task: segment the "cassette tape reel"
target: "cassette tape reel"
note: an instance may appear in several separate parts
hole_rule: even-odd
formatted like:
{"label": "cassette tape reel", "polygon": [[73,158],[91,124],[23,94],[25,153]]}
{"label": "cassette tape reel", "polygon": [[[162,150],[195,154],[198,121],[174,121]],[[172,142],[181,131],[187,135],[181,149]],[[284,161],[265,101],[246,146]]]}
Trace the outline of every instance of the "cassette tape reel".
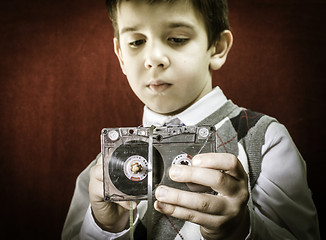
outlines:
{"label": "cassette tape reel", "polygon": [[[148,127],[112,128],[103,128],[101,136],[101,142],[103,161],[104,197],[105,201],[117,201],[142,200],[148,198],[147,192],[150,183],[155,187],[161,184],[188,191],[201,191],[195,184],[177,183],[171,180],[168,176],[169,169],[172,165],[179,164],[191,166],[192,157],[200,153],[211,152],[215,152],[216,146],[216,136],[214,128],[209,126],[164,126],[162,127],[155,127],[152,133]],[[148,180],[149,148],[152,148],[152,174],[153,182],[149,183]],[[151,136],[152,141],[149,141]]]}

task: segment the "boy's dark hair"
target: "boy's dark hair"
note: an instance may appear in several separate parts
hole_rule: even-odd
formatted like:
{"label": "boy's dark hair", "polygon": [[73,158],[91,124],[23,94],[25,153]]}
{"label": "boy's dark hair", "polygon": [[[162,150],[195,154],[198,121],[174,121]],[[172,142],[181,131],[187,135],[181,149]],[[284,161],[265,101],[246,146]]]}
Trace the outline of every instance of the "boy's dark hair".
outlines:
{"label": "boy's dark hair", "polygon": [[[220,37],[221,32],[230,28],[228,18],[228,13],[227,0],[183,0],[190,2],[201,14],[205,23],[208,39],[208,46],[210,47],[218,41]],[[131,1],[129,0],[106,0],[107,9],[111,20],[113,25],[115,37],[119,38],[117,23],[117,9],[119,4],[123,1]],[[172,3],[175,1],[181,1],[179,0],[145,0],[148,4],[152,4],[161,2]]]}

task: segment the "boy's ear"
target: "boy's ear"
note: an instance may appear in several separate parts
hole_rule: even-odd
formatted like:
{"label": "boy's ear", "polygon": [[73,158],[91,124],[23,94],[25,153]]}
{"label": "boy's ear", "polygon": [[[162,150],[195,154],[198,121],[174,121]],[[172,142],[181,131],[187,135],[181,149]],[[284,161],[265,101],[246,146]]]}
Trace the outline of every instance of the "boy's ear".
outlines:
{"label": "boy's ear", "polygon": [[124,68],[125,68],[125,67],[121,51],[119,44],[119,40],[116,38],[114,38],[113,41],[114,47],[114,51],[119,61],[120,65],[121,68],[123,73],[126,75]]}
{"label": "boy's ear", "polygon": [[228,54],[232,46],[233,42],[233,37],[231,31],[227,30],[224,30],[220,35],[220,40],[216,42],[214,46],[211,47],[212,55],[211,53],[210,68],[212,70],[217,70],[221,68],[225,62]]}

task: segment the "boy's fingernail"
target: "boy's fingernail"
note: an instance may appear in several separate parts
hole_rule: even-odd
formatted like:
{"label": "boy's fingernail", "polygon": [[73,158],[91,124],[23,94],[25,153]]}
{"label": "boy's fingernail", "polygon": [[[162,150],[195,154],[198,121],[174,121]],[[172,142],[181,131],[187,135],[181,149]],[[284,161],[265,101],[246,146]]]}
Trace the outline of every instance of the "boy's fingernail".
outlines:
{"label": "boy's fingernail", "polygon": [[157,201],[157,205],[158,209],[162,209],[161,210],[165,208],[166,205],[164,203]]}
{"label": "boy's fingernail", "polygon": [[156,197],[161,199],[165,197],[166,195],[167,197],[167,190],[163,187],[159,187],[158,189],[157,187],[156,193]]}
{"label": "boy's fingernail", "polygon": [[192,160],[192,165],[195,166],[200,166],[201,162],[200,158],[196,157],[195,156]]}
{"label": "boy's fingernail", "polygon": [[181,172],[181,170],[179,166],[175,165],[176,166],[172,166],[169,172],[171,178],[175,178],[179,176]]}

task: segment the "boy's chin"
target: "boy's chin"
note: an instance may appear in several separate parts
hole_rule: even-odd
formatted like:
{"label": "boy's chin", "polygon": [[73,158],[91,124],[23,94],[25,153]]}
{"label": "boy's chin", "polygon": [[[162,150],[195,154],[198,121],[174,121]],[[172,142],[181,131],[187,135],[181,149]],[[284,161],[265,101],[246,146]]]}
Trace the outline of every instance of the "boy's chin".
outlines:
{"label": "boy's chin", "polygon": [[170,116],[176,115],[177,114],[183,111],[186,107],[182,108],[174,108],[176,107],[167,108],[161,109],[163,108],[157,108],[153,107],[153,108],[150,107],[148,108],[155,112],[159,114]]}
{"label": "boy's chin", "polygon": [[158,113],[159,114],[170,116],[172,116],[180,113],[186,109],[191,105],[192,105],[192,101],[191,103],[184,106],[183,105],[179,106],[175,104],[172,104],[172,106],[167,106],[166,104],[163,108],[162,106],[163,104],[160,106],[155,106],[147,105],[148,108],[154,112]]}

